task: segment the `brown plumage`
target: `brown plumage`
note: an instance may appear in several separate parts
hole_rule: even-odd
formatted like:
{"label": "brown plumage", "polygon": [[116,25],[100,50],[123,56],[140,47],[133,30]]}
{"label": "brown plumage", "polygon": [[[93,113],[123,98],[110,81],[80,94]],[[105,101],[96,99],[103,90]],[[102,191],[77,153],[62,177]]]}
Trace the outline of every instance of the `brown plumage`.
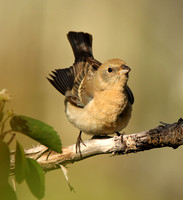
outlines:
{"label": "brown plumage", "polygon": [[112,59],[107,61],[102,64],[98,61],[94,59],[92,51],[92,37],[90,34],[81,32],[69,32],[67,36],[72,47],[75,58],[75,63],[69,68],[53,70],[53,75],[50,75],[52,79],[47,78],[53,86],[66,97],[65,102],[65,112],[68,119],[72,124],[80,130],[79,141],[80,142],[81,131],[93,135],[106,135],[118,132],[125,128],[128,123],[131,116],[132,106],[134,102],[133,93],[127,85],[128,75],[131,69],[127,66],[125,62],[119,59]]}

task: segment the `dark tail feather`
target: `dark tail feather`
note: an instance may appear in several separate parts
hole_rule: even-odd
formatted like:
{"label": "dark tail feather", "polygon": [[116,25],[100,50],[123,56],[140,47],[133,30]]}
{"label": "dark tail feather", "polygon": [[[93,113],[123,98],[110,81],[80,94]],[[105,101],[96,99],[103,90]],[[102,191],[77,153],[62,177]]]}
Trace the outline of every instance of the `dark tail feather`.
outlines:
{"label": "dark tail feather", "polygon": [[69,41],[72,47],[75,58],[75,61],[81,60],[83,58],[89,57],[93,57],[92,50],[92,35],[88,34],[89,33],[77,32],[69,32],[67,35]]}

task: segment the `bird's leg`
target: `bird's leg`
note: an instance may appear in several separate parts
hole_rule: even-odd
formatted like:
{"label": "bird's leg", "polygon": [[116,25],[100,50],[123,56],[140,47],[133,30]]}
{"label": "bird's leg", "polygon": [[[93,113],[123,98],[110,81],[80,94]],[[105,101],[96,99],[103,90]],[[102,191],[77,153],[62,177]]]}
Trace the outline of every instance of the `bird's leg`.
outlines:
{"label": "bird's leg", "polygon": [[76,155],[79,151],[79,153],[82,158],[81,150],[80,145],[81,147],[81,143],[85,146],[86,146],[83,141],[81,137],[82,131],[80,131],[79,135],[76,142]]}
{"label": "bird's leg", "polygon": [[117,136],[120,136],[121,134],[122,133],[116,132]]}
{"label": "bird's leg", "polygon": [[[40,152],[38,154],[35,158],[35,160],[37,160],[44,154],[48,152],[48,155],[50,155],[49,151],[50,153],[51,150],[48,148],[47,148],[45,149],[44,149]],[[45,159],[47,160],[49,158]],[[46,156],[48,157],[50,156]]]}
{"label": "bird's leg", "polygon": [[125,134],[125,132],[119,133],[120,132],[116,132],[117,136],[122,136],[120,135],[124,136]]}
{"label": "bird's leg", "polygon": [[46,161],[47,161],[49,157],[52,152],[52,150],[49,150],[48,155],[47,153]]}
{"label": "bird's leg", "polygon": [[116,132],[117,136],[121,136],[121,141],[123,144],[123,137],[125,134],[125,132],[122,133]]}

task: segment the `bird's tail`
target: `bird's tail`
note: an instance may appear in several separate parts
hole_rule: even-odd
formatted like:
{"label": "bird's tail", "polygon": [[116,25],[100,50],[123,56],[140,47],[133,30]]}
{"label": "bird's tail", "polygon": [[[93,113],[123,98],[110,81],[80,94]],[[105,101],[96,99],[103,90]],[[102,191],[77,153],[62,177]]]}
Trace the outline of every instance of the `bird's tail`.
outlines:
{"label": "bird's tail", "polygon": [[69,41],[73,50],[73,52],[75,57],[75,61],[76,61],[80,60],[84,58],[91,57],[93,58],[92,47],[92,35],[88,34],[89,33],[79,32],[69,32],[67,35]]}

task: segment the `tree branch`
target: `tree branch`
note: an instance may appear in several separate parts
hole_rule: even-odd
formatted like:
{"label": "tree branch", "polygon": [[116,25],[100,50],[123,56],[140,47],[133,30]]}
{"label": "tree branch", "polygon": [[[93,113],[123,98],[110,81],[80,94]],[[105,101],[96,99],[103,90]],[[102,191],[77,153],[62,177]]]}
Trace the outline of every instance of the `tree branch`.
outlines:
{"label": "tree branch", "polygon": [[[180,118],[176,123],[172,124],[168,124],[162,123],[164,125],[161,125],[156,128],[138,133],[127,135],[123,135],[111,137],[107,137],[99,139],[91,139],[84,142],[86,146],[81,143],[81,148],[82,158],[79,153],[76,154],[75,144],[62,148],[62,153],[51,152],[48,158],[49,151],[45,152],[48,148],[42,145],[28,149],[26,149],[25,152],[26,157],[30,157],[31,158],[36,159],[45,172],[56,169],[60,168],[60,164],[65,166],[68,164],[83,160],[83,159],[100,154],[109,154],[116,155],[132,153],[148,150],[155,148],[169,147],[176,148],[183,144],[183,119]],[[11,168],[10,173],[13,174],[14,172],[14,152],[12,152],[11,157]]]}

